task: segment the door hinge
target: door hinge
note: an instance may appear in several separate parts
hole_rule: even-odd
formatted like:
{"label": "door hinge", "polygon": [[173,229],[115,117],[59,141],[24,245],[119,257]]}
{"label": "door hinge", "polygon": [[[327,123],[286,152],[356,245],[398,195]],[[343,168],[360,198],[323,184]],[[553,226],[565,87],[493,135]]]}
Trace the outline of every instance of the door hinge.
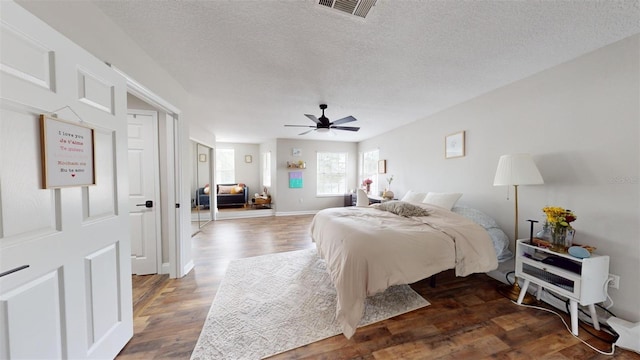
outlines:
{"label": "door hinge", "polygon": [[180,204],[178,203],[176,203],[175,206],[175,208],[180,208]]}

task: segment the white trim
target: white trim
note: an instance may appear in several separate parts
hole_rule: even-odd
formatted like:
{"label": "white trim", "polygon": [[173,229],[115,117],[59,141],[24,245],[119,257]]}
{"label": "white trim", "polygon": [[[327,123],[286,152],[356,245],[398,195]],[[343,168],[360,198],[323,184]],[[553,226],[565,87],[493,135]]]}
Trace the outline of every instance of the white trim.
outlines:
{"label": "white trim", "polygon": [[[179,119],[180,110],[153,92],[113,65],[108,64],[114,71],[125,78],[128,92],[132,94],[156,108],[167,113],[167,122],[166,127],[167,137],[165,147],[167,158],[166,164],[169,175],[161,185],[161,192],[166,192],[167,202],[162,205],[162,210],[168,214],[168,229],[167,240],[169,244],[169,272],[170,278],[178,278],[187,274],[182,271],[188,267],[182,266],[183,242],[183,237],[181,224],[185,201],[181,186],[182,167],[181,152],[182,147],[181,134],[182,123]],[[176,209],[176,204],[180,204],[180,209]]]}
{"label": "white trim", "polygon": [[[183,130],[182,124],[176,115],[172,115],[173,154],[173,178],[174,182],[171,194],[175,204],[180,204],[180,208],[177,211],[174,204],[174,216],[172,221],[173,225],[173,230],[172,234],[173,240],[169,242],[169,255],[172,266],[170,268],[173,273],[169,276],[175,278],[180,278],[186,275],[184,271],[183,262],[184,246],[191,246],[191,224],[186,222],[185,212],[190,210],[191,206],[190,193],[185,196],[182,186],[183,173],[182,168],[182,150],[184,147],[182,130]],[[189,224],[183,228],[183,224]],[[190,248],[187,253],[191,253]],[[187,202],[190,205],[186,206]]]}
{"label": "white trim", "polygon": [[306,215],[315,215],[319,210],[309,210],[307,211],[301,211],[281,212],[276,212],[275,216],[287,216]]}
{"label": "white trim", "polygon": [[235,211],[231,211],[227,212],[223,211],[218,211],[217,213],[216,220],[236,219],[245,218],[268,217],[274,216],[275,211],[271,209],[255,209],[257,210]]}
{"label": "white trim", "polygon": [[182,112],[170,103],[159,96],[138,82],[118,68],[111,64],[108,64],[111,68],[119,74],[124,77],[127,83],[127,91],[144,101],[155,106],[168,113],[179,114]]}
{"label": "white trim", "polygon": [[184,267],[182,271],[182,272],[184,275],[183,276],[189,273],[194,267],[194,261],[192,260],[190,260]]}
{"label": "white trim", "polygon": [[161,264],[160,273],[161,274],[169,274],[170,272],[170,264],[167,262]]}

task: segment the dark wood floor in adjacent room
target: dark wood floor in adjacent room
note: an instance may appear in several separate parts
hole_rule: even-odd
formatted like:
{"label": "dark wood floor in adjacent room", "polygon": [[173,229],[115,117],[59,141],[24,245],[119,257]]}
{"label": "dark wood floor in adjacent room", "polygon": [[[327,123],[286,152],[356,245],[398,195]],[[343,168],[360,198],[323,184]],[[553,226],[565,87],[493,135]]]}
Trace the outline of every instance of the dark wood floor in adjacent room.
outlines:
{"label": "dark wood floor in adjacent room", "polygon": [[[516,306],[495,291],[498,282],[481,273],[464,278],[457,278],[448,272],[439,275],[437,288],[431,288],[425,280],[411,286],[430,302],[431,306],[359,329],[350,341],[340,335],[274,356],[279,359],[539,359],[609,359],[613,357],[598,354],[569,334],[558,317],[545,312]],[[195,269],[182,279],[170,279],[165,275],[133,276],[134,335],[117,359],[189,359],[227,266],[234,259],[316,247],[310,238],[308,228],[313,216],[272,217],[226,220],[208,223],[192,240]],[[605,351],[610,350],[606,343],[599,341],[580,329],[580,337]],[[614,359],[640,359],[640,355],[617,348]]]}

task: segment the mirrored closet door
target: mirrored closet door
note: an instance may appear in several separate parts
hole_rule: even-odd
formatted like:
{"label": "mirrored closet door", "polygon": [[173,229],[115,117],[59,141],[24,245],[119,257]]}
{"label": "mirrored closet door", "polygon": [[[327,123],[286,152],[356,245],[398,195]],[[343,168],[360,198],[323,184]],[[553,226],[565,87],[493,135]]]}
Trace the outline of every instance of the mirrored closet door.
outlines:
{"label": "mirrored closet door", "polygon": [[211,172],[212,166],[212,148],[191,140],[194,157],[193,160],[192,179],[191,183],[192,209],[191,217],[192,223],[192,234],[197,233],[201,227],[212,220],[212,212],[213,198],[210,194],[215,194],[215,189],[213,188]]}

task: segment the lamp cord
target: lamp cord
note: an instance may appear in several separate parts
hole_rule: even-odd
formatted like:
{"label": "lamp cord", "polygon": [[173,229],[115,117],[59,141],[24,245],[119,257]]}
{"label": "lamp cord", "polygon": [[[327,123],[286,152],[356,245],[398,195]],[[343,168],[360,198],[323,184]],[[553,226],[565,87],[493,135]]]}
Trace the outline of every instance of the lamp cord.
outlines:
{"label": "lamp cord", "polygon": [[611,351],[607,353],[596,348],[588,343],[577,336],[573,334],[573,333],[564,319],[560,314],[552,310],[546,308],[535,306],[523,304],[519,304],[515,301],[511,301],[516,305],[540,310],[548,312],[554,314],[559,317],[568,332],[574,337],[593,350],[601,354],[610,356],[614,355],[615,351],[615,343],[611,343]]}

